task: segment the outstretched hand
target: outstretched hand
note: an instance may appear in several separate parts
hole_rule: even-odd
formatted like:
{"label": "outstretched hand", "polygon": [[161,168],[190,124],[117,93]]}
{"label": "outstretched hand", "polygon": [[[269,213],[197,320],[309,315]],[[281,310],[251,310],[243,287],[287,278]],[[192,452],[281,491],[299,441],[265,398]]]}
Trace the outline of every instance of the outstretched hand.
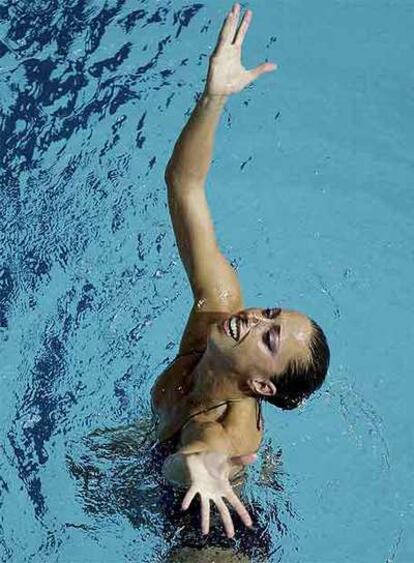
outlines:
{"label": "outstretched hand", "polygon": [[201,525],[203,534],[208,534],[210,526],[210,500],[215,504],[220,514],[228,538],[234,537],[234,527],[231,515],[224,499],[233,507],[245,525],[250,527],[252,523],[250,515],[231,487],[229,477],[232,464],[245,465],[254,461],[256,457],[254,454],[230,458],[224,454],[217,452],[204,452],[186,456],[186,463],[190,478],[191,485],[182,502],[182,509],[186,510],[190,505],[196,495],[199,494],[201,506]]}
{"label": "outstretched hand", "polygon": [[264,73],[270,72],[276,69],[277,65],[273,63],[264,63],[251,70],[246,70],[241,63],[241,52],[244,39],[252,18],[252,11],[248,9],[245,13],[239,26],[240,5],[235,3],[226,18],[221,30],[216,47],[210,58],[207,81],[205,90],[208,95],[215,96],[225,96],[239,92]]}

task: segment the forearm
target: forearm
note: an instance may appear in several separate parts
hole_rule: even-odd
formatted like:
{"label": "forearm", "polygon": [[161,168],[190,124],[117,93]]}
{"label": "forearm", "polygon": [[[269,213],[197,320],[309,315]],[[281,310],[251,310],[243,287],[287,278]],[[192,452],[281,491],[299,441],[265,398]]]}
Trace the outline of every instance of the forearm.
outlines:
{"label": "forearm", "polygon": [[180,441],[180,447],[178,452],[186,455],[211,451],[223,453],[230,456],[234,454],[232,442],[227,432],[219,422],[209,422],[188,424],[182,431]]}
{"label": "forearm", "polygon": [[175,484],[181,486],[186,486],[189,482],[189,476],[187,464],[187,457],[211,452],[222,453],[229,457],[234,454],[232,444],[226,432],[220,423],[210,422],[209,423],[193,424],[188,425],[182,432],[180,440],[180,446],[177,452],[169,456],[165,461],[163,467],[163,473],[166,479]]}
{"label": "forearm", "polygon": [[209,96],[204,92],[196,105],[191,115],[189,120],[182,131],[176,143],[171,157],[167,166],[166,174],[169,180],[203,182],[208,173],[212,158],[215,132],[218,124],[221,113],[228,96]]}

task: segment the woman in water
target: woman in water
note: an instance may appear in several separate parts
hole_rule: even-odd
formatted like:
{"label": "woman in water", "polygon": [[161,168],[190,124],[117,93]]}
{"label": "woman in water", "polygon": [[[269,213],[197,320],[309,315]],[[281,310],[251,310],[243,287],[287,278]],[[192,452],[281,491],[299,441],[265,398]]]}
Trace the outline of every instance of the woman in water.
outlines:
{"label": "woman in water", "polygon": [[165,173],[170,214],[180,255],[192,289],[194,302],[175,360],[158,378],[152,390],[153,409],[158,418],[158,435],[161,442],[170,442],[175,450],[165,461],[162,471],[169,481],[188,488],[181,507],[186,510],[196,495],[200,496],[202,532],[209,533],[210,501],[217,506],[228,538],[234,536],[234,526],[226,500],[248,527],[252,524],[250,516],[232,488],[231,481],[247,464],[253,461],[260,444],[262,433],[260,403],[262,399],[283,409],[293,409],[323,384],[329,363],[329,349],[321,328],[307,316],[296,311],[277,308],[244,308],[241,290],[236,273],[218,248],[205,194],[205,184],[212,157],[214,134],[227,97],[240,91],[263,74],[275,70],[276,64],[264,63],[252,70],[246,70],[241,63],[242,45],[253,14],[248,9],[239,24],[240,6],[236,3],[225,19],[216,47],[210,58],[205,89],[176,143]]}

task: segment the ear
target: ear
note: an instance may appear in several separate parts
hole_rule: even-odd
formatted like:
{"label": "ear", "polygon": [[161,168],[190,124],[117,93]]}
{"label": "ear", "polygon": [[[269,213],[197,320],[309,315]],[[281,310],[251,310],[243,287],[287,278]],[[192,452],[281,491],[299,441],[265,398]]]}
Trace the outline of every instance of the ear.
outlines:
{"label": "ear", "polygon": [[276,393],[276,386],[268,379],[261,377],[253,377],[248,380],[248,384],[250,388],[254,393],[255,395],[266,396],[274,396]]}

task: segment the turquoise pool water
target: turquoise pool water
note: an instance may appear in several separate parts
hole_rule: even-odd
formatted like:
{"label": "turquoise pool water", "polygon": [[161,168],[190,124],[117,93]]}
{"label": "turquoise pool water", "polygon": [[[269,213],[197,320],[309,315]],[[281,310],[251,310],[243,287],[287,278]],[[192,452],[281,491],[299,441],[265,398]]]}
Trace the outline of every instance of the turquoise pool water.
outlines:
{"label": "turquoise pool water", "polygon": [[[162,562],[192,542],[178,509],[179,499],[168,496],[158,474],[149,409],[149,391],[156,376],[174,356],[192,300],[174,241],[167,211],[163,172],[175,141],[202,89],[209,56],[228,5],[217,0],[207,3],[116,1],[20,1],[0,4],[1,193],[0,286],[0,422],[1,560],[14,562]],[[280,67],[228,101],[219,130],[207,192],[223,250],[239,271],[248,306],[280,306],[304,310],[324,327],[331,343],[332,363],[325,387],[299,411],[286,412],[265,408],[266,433],[260,458],[250,472],[243,496],[257,522],[257,533],[228,543],[228,548],[255,561],[298,563],[409,563],[414,561],[413,520],[413,256],[413,145],[414,137],[413,4],[402,0],[271,1],[243,4],[255,12],[245,44],[244,61],[248,69],[268,59]]]}

